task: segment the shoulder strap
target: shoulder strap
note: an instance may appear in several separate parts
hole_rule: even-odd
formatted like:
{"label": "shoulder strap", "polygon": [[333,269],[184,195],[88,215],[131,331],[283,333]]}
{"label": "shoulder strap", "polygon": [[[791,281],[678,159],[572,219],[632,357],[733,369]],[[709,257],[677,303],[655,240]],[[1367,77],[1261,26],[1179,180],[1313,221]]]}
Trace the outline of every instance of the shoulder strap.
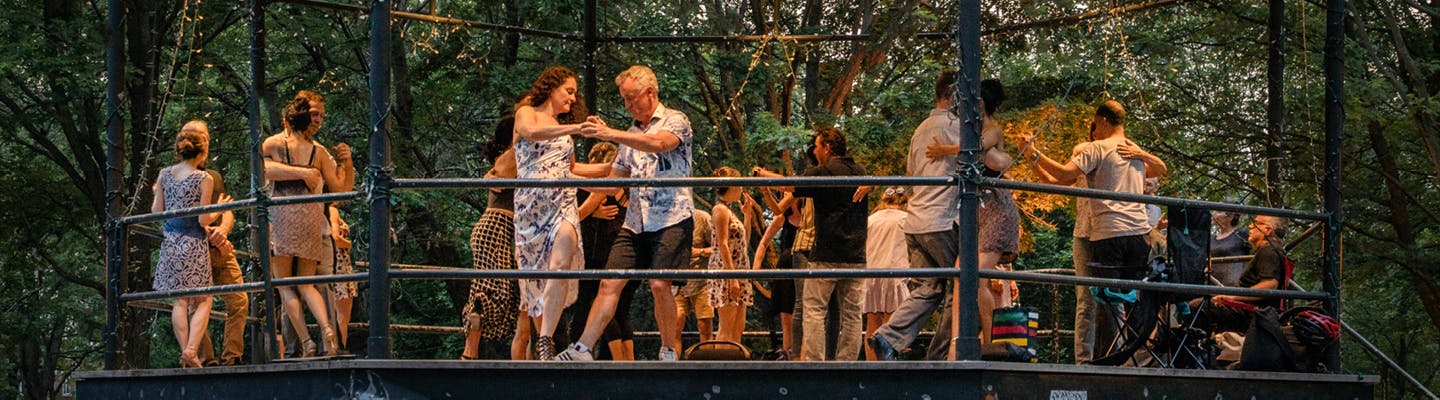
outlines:
{"label": "shoulder strap", "polygon": [[310,142],[311,146],[312,146],[309,158],[307,161],[306,166],[313,166],[313,162],[319,145],[313,141]]}

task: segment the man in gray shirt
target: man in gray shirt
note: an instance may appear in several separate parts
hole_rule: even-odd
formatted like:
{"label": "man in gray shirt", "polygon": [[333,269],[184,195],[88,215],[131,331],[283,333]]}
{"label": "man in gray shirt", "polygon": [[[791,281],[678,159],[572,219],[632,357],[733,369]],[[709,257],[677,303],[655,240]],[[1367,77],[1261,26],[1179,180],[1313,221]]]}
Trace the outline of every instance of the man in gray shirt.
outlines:
{"label": "man in gray shirt", "polygon": [[[908,215],[900,227],[905,232],[911,268],[948,268],[954,266],[958,251],[959,236],[958,221],[958,188],[953,185],[938,186],[919,186],[912,188],[913,197],[909,200]],[[951,92],[956,79],[956,72],[950,71],[941,74],[936,81],[935,107],[912,135],[907,165],[907,176],[949,176],[954,174],[958,165],[953,154],[933,160],[925,154],[931,144],[956,145],[960,143],[962,120],[951,111]],[[947,279],[931,278],[910,278],[910,296],[894,312],[888,322],[867,339],[879,360],[894,360],[900,350],[908,347],[931,316],[945,301]],[[937,334],[932,340],[927,357],[940,360],[947,354],[949,341],[945,334]],[[940,332],[948,332],[949,313],[942,313]]]}

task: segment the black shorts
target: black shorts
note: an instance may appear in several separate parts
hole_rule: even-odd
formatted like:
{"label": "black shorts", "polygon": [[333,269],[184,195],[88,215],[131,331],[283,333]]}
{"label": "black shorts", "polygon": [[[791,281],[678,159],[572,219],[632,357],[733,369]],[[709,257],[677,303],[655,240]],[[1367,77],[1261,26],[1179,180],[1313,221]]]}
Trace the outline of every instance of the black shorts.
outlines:
{"label": "black shorts", "polygon": [[614,242],[606,267],[608,269],[689,269],[694,225],[693,218],[687,218],[681,222],[654,232],[635,233],[625,229],[621,229]]}
{"label": "black shorts", "polygon": [[1092,259],[1097,269],[1123,270],[1130,271],[1139,270],[1143,271],[1147,266],[1150,247],[1146,242],[1143,235],[1134,235],[1109,238],[1091,242]]}

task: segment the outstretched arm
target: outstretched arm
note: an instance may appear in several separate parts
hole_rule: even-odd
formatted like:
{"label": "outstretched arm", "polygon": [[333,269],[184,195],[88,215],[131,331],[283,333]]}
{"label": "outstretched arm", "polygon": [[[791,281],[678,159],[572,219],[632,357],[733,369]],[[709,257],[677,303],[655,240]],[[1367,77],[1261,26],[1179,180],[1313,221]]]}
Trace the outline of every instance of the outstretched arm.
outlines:
{"label": "outstretched arm", "polygon": [[656,135],[636,133],[610,128],[599,116],[590,116],[585,123],[581,124],[581,131],[585,136],[613,142],[628,146],[634,149],[650,153],[662,153],[675,149],[681,142],[678,135],[668,130],[659,130]]}
{"label": "outstretched arm", "polygon": [[515,112],[515,120],[514,141],[522,139],[533,142],[539,142],[565,136],[581,133],[580,124],[558,125],[542,125],[539,113],[532,106],[522,106]]}

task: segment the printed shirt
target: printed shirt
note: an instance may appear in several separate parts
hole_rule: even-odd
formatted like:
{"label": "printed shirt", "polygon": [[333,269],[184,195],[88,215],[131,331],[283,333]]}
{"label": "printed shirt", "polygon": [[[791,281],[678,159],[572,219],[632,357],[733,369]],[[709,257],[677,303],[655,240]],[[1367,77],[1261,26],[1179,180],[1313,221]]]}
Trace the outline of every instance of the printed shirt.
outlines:
{"label": "printed shirt", "polygon": [[[613,168],[629,172],[631,178],[670,178],[689,177],[691,173],[691,149],[693,133],[687,116],[679,111],[667,108],[662,103],[656,109],[648,124],[642,129],[638,121],[629,128],[627,132],[654,135],[667,130],[680,140],[676,148],[660,153],[651,153],[638,150],[621,144]],[[636,233],[654,232],[676,224],[692,217],[693,207],[691,189],[687,187],[635,187],[631,189],[631,203],[625,219],[624,228]]]}

